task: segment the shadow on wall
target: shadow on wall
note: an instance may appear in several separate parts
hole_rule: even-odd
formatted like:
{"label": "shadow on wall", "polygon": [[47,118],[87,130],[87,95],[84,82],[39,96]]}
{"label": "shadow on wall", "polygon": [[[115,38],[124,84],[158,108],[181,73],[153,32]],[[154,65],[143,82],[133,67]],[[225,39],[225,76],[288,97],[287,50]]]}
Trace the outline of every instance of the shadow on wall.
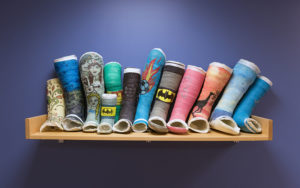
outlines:
{"label": "shadow on wall", "polygon": [[[62,144],[57,143],[57,141],[38,141],[36,151],[21,164],[25,165],[19,171],[16,177],[24,177],[24,182],[18,181],[14,181],[12,187],[62,187],[138,187],[170,187],[174,188],[179,187],[197,187],[207,185],[207,180],[211,186],[232,187],[235,183],[233,180],[235,175],[247,172],[244,176],[241,175],[237,176],[245,178],[236,182],[248,182],[242,187],[268,187],[270,181],[275,181],[278,187],[284,187],[284,183],[272,157],[264,143],[242,143],[236,144],[229,142],[207,142],[203,143],[191,142],[153,142],[149,143],[141,142],[120,142],[66,141]],[[234,159],[230,153],[233,149],[239,153]],[[211,177],[216,177],[214,182]],[[241,187],[238,183],[236,186]],[[236,158],[244,158],[239,160]]]}

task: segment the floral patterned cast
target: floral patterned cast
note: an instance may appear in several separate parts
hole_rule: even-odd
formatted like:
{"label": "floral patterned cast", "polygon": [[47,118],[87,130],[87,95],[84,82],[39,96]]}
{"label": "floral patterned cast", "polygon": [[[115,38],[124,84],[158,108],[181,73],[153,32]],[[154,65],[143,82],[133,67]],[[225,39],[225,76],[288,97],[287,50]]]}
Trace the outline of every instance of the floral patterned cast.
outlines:
{"label": "floral patterned cast", "polygon": [[54,78],[47,81],[47,99],[48,103],[47,106],[48,112],[48,116],[46,122],[41,126],[40,130],[41,132],[48,131],[61,131],[63,130],[62,121],[65,116],[65,103],[63,95],[63,90],[60,82],[58,78]]}

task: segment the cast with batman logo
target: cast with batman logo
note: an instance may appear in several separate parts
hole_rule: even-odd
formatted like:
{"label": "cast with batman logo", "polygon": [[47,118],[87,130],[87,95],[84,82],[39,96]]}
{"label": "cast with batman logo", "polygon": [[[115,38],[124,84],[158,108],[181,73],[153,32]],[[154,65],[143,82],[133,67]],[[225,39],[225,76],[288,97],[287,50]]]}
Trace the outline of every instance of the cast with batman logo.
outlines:
{"label": "cast with batman logo", "polygon": [[110,107],[102,106],[101,115],[102,116],[114,116],[116,111],[116,107]]}
{"label": "cast with batman logo", "polygon": [[169,89],[164,88],[160,88],[157,90],[156,99],[157,99],[164,102],[168,103],[172,103],[175,97],[175,92],[174,92]]}

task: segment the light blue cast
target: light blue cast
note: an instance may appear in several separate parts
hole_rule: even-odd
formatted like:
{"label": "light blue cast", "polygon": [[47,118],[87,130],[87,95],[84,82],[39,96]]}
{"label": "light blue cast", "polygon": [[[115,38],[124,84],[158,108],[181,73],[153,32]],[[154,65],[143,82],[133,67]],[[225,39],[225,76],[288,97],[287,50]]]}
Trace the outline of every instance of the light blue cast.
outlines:
{"label": "light blue cast", "polygon": [[144,132],[147,130],[148,126],[148,120],[152,101],[157,89],[161,75],[161,73],[165,63],[166,57],[164,53],[161,49],[157,48],[153,48],[150,52],[149,56],[148,56],[144,71],[142,75],[142,79],[140,85],[141,92],[140,93],[134,122],[132,126],[133,131],[138,132]]}
{"label": "light blue cast", "polygon": [[259,76],[255,81],[254,83],[249,89],[237,107],[234,112],[233,118],[238,125],[241,129],[242,131],[252,133],[260,133],[261,131],[261,125],[255,120],[251,118],[249,118],[255,105],[264,95],[270,88],[272,86],[272,82],[267,78],[263,76]]}
{"label": "light blue cast", "polygon": [[211,116],[211,120],[210,124],[212,128],[226,133],[233,134],[239,134],[240,130],[237,125],[232,118],[233,112],[238,103],[243,96],[247,90],[255,80],[257,76],[260,72],[259,68],[253,63],[247,60],[241,59],[235,66],[233,69],[233,73],[231,78],[221,98],[213,112]]}

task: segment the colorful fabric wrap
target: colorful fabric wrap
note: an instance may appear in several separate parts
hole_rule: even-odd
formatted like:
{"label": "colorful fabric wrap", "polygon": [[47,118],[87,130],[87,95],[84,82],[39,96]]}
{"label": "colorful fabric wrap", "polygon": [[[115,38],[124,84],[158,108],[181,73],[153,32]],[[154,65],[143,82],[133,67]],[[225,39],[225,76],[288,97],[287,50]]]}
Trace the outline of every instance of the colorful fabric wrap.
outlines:
{"label": "colorful fabric wrap", "polygon": [[80,80],[79,69],[77,58],[75,55],[71,55],[54,60],[54,65],[57,75],[60,80],[63,87],[66,105],[66,116],[62,122],[64,130],[69,131],[78,131],[82,130],[84,114],[84,101],[82,88]]}
{"label": "colorful fabric wrap", "polygon": [[111,94],[116,94],[117,96],[117,109],[115,117],[115,121],[116,123],[119,119],[119,116],[121,108],[122,96],[122,66],[117,62],[110,62],[104,65],[104,81],[105,85],[106,93]]}
{"label": "colorful fabric wrap", "polygon": [[190,130],[200,133],[205,133],[209,132],[210,128],[209,124],[208,119],[210,115],[212,107],[221,92],[231,77],[232,69],[225,65],[217,62],[214,62],[210,64],[206,73],[205,81],[200,95],[194,106],[189,118],[188,125]]}
{"label": "colorful fabric wrap", "polygon": [[148,126],[148,120],[152,101],[156,91],[161,75],[162,70],[165,63],[166,56],[162,50],[158,48],[153,48],[150,52],[149,56],[148,56],[144,71],[142,75],[142,78],[140,86],[141,91],[140,94],[134,122],[132,126],[133,131],[138,132],[144,132],[147,130]]}
{"label": "colorful fabric wrap", "polygon": [[260,72],[259,68],[253,63],[247,60],[241,59],[234,67],[232,76],[228,84],[225,89],[223,94],[212,114],[210,123],[211,127],[215,129],[226,133],[236,135],[240,133],[240,129],[232,118],[233,112],[236,106],[245,93],[251,85],[255,80],[257,76]]}
{"label": "colorful fabric wrap", "polygon": [[103,59],[101,55],[95,52],[87,52],[82,55],[79,62],[79,66],[81,78],[85,93],[87,108],[87,117],[85,122],[83,126],[83,132],[96,132],[100,121],[101,98],[101,97],[104,92],[103,65]]}
{"label": "colorful fabric wrap", "polygon": [[48,114],[47,119],[42,125],[40,128],[41,133],[42,132],[47,131],[61,131],[63,130],[62,121],[64,119],[65,115],[65,101],[63,95],[63,90],[60,82],[58,78],[54,78],[47,81],[47,108]]}
{"label": "colorful fabric wrap", "polygon": [[177,91],[185,70],[185,65],[179,62],[173,61],[167,61],[164,67],[161,80],[158,88],[156,93],[155,100],[150,116],[149,121],[149,127],[153,130],[159,133],[167,133],[168,131],[166,123],[167,116],[171,105],[175,100],[176,95]]}
{"label": "colorful fabric wrap", "polygon": [[206,73],[201,67],[191,66],[193,65],[188,65],[181,82],[178,91],[177,97],[171,114],[170,119],[167,125],[168,130],[171,132],[181,134],[187,133],[188,129],[188,125],[186,124],[186,120],[190,111],[198,96],[205,78]]}

